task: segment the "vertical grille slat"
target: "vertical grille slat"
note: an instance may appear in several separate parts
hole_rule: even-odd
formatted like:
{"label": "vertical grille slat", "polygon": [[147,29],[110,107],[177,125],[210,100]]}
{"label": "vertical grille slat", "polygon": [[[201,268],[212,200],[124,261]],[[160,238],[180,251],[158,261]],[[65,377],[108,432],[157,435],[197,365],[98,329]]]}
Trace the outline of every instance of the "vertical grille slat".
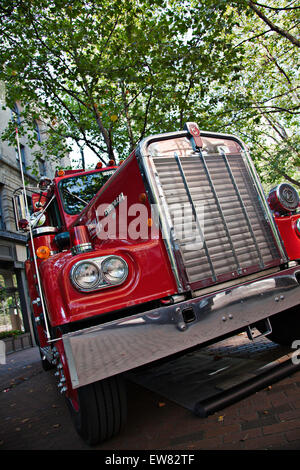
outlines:
{"label": "vertical grille slat", "polygon": [[221,154],[224,160],[229,174],[238,197],[244,215],[255,246],[260,262],[261,268],[264,268],[264,263],[257,242],[255,235],[252,228],[251,222],[249,218],[248,214],[236,183],[234,176],[232,172],[227,158],[225,154],[226,153]]}
{"label": "vertical grille slat", "polygon": [[252,176],[241,152],[209,151],[209,137],[206,144],[201,152],[194,151],[187,140],[179,139],[168,145],[162,144],[160,153],[158,144],[152,154],[150,150],[151,163],[164,205],[168,210],[177,251],[181,258],[177,270],[184,270],[183,276],[193,289],[241,276],[277,265],[282,262],[280,250],[262,204]]}
{"label": "vertical grille slat", "polygon": [[228,238],[232,252],[234,257],[238,272],[242,271],[241,270],[238,259],[236,255],[234,247],[232,241],[230,237],[229,231],[226,220],[224,216],[218,196],[213,182],[210,173],[203,153],[200,150],[200,156],[202,160],[205,172],[210,186],[214,196],[215,201],[225,229],[226,234]]}
{"label": "vertical grille slat", "polygon": [[175,160],[179,169],[180,174],[182,178],[185,189],[190,203],[192,207],[192,210],[193,214],[200,236],[201,240],[203,244],[208,263],[209,263],[210,268],[214,281],[216,281],[216,277],[213,265],[211,261],[211,260],[204,237],[197,215],[195,206],[190,192],[188,186],[184,172],[179,158],[177,153],[175,152],[174,154]]}

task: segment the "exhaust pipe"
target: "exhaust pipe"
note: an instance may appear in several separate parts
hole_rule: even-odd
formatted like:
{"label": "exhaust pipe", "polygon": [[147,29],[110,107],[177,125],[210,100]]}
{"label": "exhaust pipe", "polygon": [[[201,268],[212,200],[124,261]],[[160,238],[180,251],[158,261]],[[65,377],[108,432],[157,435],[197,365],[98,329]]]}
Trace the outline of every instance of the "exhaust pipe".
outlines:
{"label": "exhaust pipe", "polygon": [[300,364],[293,363],[291,359],[289,359],[273,367],[266,372],[243,382],[221,393],[202,401],[197,402],[194,409],[195,414],[200,417],[204,418],[213,413],[241,400],[246,397],[300,370]]}

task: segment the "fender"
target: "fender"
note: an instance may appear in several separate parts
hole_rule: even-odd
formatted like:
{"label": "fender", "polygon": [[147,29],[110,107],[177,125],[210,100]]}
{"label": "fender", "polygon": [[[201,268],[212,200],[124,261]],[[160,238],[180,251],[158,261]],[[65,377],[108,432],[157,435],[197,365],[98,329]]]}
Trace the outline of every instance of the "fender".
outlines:
{"label": "fender", "polygon": [[[52,326],[56,326],[85,319],[165,297],[176,293],[176,286],[172,274],[168,268],[167,257],[161,240],[151,240],[141,244],[129,246],[125,244],[120,247],[120,243],[114,248],[98,250],[74,256],[70,253],[61,252],[40,263],[40,270],[49,319]],[[127,263],[129,271],[126,281],[121,286],[113,286],[89,293],[79,292],[72,284],[70,280],[70,272],[75,263],[81,260],[85,260],[106,255],[115,255],[123,257]]]}
{"label": "fender", "polygon": [[275,216],[275,222],[278,228],[280,235],[285,247],[288,256],[290,260],[296,260],[300,259],[300,233],[297,227],[297,222],[300,217],[300,214],[292,214],[294,215],[283,216],[279,217]]}

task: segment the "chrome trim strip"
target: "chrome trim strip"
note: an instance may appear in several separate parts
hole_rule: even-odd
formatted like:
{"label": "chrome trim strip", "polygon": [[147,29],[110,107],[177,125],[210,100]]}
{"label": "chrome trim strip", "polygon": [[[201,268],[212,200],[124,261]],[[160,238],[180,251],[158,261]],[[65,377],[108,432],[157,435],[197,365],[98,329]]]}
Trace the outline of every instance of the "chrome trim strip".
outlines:
{"label": "chrome trim strip", "polygon": [[[234,334],[236,330],[244,329],[258,321],[265,319],[277,313],[299,304],[300,288],[296,275],[300,276],[300,265],[289,269],[229,288],[172,305],[165,306],[135,315],[63,335],[63,340],[71,375],[72,385],[76,388],[132,369],[171,355],[175,353],[183,352],[194,346],[198,346],[209,341],[213,341],[226,334]],[[186,309],[192,309],[195,318],[192,322],[184,321],[184,313]]]}
{"label": "chrome trim strip", "polygon": [[46,227],[41,227],[32,229],[32,231],[33,237],[37,236],[50,234],[57,233],[58,233],[58,228],[50,226],[44,226]]}
{"label": "chrome trim strip", "polygon": [[90,243],[81,243],[83,244],[74,245],[71,249],[72,254],[74,255],[87,252],[93,250],[92,244]]}

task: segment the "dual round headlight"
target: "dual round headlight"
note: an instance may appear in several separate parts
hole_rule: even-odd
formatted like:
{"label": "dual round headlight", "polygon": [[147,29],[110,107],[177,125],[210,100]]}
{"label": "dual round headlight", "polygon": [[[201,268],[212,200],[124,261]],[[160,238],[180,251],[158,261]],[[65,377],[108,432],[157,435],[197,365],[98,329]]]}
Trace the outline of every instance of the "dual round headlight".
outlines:
{"label": "dual round headlight", "polygon": [[120,284],[124,282],[128,274],[128,266],[125,260],[120,257],[111,255],[110,256],[95,258],[78,262],[73,267],[70,274],[71,280],[75,287],[83,291],[89,291]]}

